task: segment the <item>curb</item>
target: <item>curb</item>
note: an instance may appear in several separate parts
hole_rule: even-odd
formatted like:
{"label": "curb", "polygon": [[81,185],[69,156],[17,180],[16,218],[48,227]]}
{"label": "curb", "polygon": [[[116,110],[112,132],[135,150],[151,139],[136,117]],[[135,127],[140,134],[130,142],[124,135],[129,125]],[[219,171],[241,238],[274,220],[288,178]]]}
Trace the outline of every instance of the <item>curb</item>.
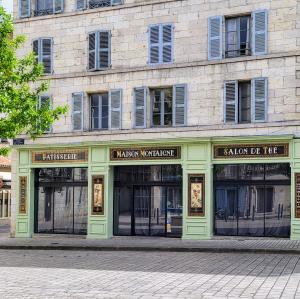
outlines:
{"label": "curb", "polygon": [[106,246],[102,247],[96,246],[79,246],[57,245],[53,246],[41,245],[0,245],[0,250],[54,250],[77,251],[128,251],[151,252],[172,252],[207,253],[243,253],[266,254],[289,254],[298,255],[300,254],[300,250],[290,249],[283,249],[261,248],[222,248],[188,247],[152,247],[140,246],[136,247],[124,246]]}

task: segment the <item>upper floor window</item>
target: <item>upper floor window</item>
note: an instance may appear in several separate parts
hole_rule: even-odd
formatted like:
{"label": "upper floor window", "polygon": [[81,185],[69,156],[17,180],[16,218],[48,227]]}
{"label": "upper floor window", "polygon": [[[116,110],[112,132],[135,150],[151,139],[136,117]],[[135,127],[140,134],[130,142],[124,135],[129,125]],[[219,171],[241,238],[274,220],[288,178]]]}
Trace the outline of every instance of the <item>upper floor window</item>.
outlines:
{"label": "upper floor window", "polygon": [[112,90],[107,93],[90,94],[89,110],[90,118],[90,130],[109,129],[121,129],[121,101],[122,95],[121,90]]}
{"label": "upper floor window", "polygon": [[31,7],[32,3],[34,3],[34,7],[33,12],[34,16],[48,15],[63,12],[64,6],[64,0],[19,0],[19,17],[23,18],[26,17],[30,17],[31,15]]}
{"label": "upper floor window", "polygon": [[88,43],[89,50],[88,59],[88,70],[92,71],[106,69],[110,67],[111,65],[111,36],[110,31],[98,31],[89,34]]}
{"label": "upper floor window", "polygon": [[[249,55],[261,55],[267,53],[267,34],[268,30],[267,11],[263,10],[253,12],[251,15],[245,15],[241,16],[224,18],[223,16],[210,17],[208,20],[208,59],[212,60],[215,59],[221,59],[224,57],[235,57]],[[223,44],[223,32],[225,32],[225,38]],[[223,30],[223,23],[225,27]]]}
{"label": "upper floor window", "polygon": [[[186,125],[186,111],[187,107],[186,90],[186,85],[182,84],[166,88],[149,89],[145,87],[135,88],[134,93],[134,127],[139,128],[145,128],[149,124],[152,126],[168,127],[169,126],[182,126]],[[150,105],[151,109],[147,109]]]}
{"label": "upper floor window", "polygon": [[251,54],[250,43],[250,16],[242,16],[244,17],[231,18],[225,19],[226,29],[225,44],[226,42],[225,57],[235,57],[249,55]]}
{"label": "upper floor window", "polygon": [[173,24],[159,24],[157,25],[151,25],[149,28],[149,56],[148,60],[150,64],[169,63],[173,61]]}
{"label": "upper floor window", "polygon": [[36,0],[36,6],[34,12],[34,16],[48,15],[57,13],[61,13],[63,10],[64,1],[62,0]]}
{"label": "upper floor window", "polygon": [[47,74],[52,74],[53,68],[52,56],[53,48],[53,42],[52,38],[40,38],[38,39],[33,41],[33,50],[36,56],[36,58],[37,62],[42,63],[44,67],[44,73]]}
{"label": "upper floor window", "polygon": [[83,10],[87,8],[92,9],[96,8],[105,7],[122,4],[122,0],[76,0],[76,9],[79,10]]}
{"label": "upper floor window", "polygon": [[250,81],[229,81],[225,82],[224,91],[224,119],[225,123],[239,123],[262,122],[266,121],[267,115],[267,78],[255,78]]}

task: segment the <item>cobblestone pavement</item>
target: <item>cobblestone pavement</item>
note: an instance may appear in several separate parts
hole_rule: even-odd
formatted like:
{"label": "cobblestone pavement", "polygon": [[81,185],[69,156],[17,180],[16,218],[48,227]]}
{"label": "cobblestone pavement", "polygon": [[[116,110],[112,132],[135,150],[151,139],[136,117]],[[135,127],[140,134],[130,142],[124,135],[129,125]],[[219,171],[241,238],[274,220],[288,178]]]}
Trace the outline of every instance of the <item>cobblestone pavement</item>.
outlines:
{"label": "cobblestone pavement", "polygon": [[1,279],[0,298],[128,298],[171,298],[284,298],[300,298],[300,255],[229,253],[202,253],[148,252],[121,252],[53,251],[43,251],[0,250],[0,275]]}

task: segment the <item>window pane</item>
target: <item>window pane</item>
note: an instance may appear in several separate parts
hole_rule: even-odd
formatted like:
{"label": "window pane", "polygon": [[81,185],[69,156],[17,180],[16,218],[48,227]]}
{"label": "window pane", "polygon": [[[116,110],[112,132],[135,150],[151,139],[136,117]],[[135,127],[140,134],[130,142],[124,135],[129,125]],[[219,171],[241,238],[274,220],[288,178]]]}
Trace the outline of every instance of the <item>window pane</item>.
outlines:
{"label": "window pane", "polygon": [[164,125],[167,126],[172,126],[172,89],[168,89],[164,90]]}
{"label": "window pane", "polygon": [[158,126],[161,125],[161,119],[160,121],[161,115],[161,90],[157,90],[153,91],[153,97],[152,95],[153,101],[152,109],[153,117],[153,121],[152,121],[154,126]]}
{"label": "window pane", "polygon": [[107,129],[108,127],[108,114],[109,110],[108,103],[108,94],[103,94],[102,97],[102,117],[101,115],[102,119],[102,129]]}
{"label": "window pane", "polygon": [[246,123],[251,122],[251,83],[249,82],[239,82],[239,122],[242,123]]}
{"label": "window pane", "polygon": [[227,19],[226,22],[226,36],[227,40],[226,41],[226,45],[227,57],[235,57],[237,52],[236,53],[237,47],[237,19]]}
{"label": "window pane", "polygon": [[248,17],[241,17],[240,20],[240,34],[239,39],[240,37],[240,46],[239,44],[240,51],[240,55],[249,55],[249,53],[248,49],[250,48],[249,41],[249,30],[250,18]]}
{"label": "window pane", "polygon": [[91,129],[98,129],[99,127],[99,95],[95,94],[90,96],[90,102],[91,108],[90,106],[91,124]]}

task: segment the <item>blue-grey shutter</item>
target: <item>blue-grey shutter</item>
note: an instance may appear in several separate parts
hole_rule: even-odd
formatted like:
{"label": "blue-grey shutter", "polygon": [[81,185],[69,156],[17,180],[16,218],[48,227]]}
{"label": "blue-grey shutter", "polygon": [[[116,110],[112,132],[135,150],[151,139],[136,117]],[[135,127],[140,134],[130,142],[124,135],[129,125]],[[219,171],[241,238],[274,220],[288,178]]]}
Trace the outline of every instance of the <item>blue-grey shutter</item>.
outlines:
{"label": "blue-grey shutter", "polygon": [[160,26],[158,25],[154,25],[149,27],[149,63],[159,63],[160,51]]}
{"label": "blue-grey shutter", "polygon": [[166,24],[161,26],[162,30],[162,44],[161,48],[162,52],[161,57],[162,55],[162,62],[165,63],[172,62],[172,52],[173,34],[173,28],[172,24]]}
{"label": "blue-grey shutter", "polygon": [[40,40],[40,62],[42,62],[44,66],[44,73],[47,74],[51,74],[52,72],[52,39],[50,38],[43,38],[41,39]]}
{"label": "blue-grey shutter", "polygon": [[231,122],[237,123],[238,121],[238,81],[229,81],[224,83],[224,122],[227,123],[233,123]]}
{"label": "blue-grey shutter", "polygon": [[54,0],[54,13],[58,13],[63,12],[64,8],[64,0]]}
{"label": "blue-grey shutter", "polygon": [[73,93],[72,98],[72,121],[73,129],[74,131],[78,131],[83,130],[83,100],[84,96],[82,92],[80,93]]}
{"label": "blue-grey shutter", "polygon": [[19,17],[21,18],[30,17],[31,3],[31,1],[29,0],[19,0]]}
{"label": "blue-grey shutter", "polygon": [[109,93],[109,109],[110,115],[109,113],[110,125],[110,129],[121,129],[121,115],[122,91],[120,90],[111,90]]}
{"label": "blue-grey shutter", "polygon": [[217,16],[213,17],[208,18],[208,59],[211,60],[218,59],[222,59],[222,21],[223,17],[221,16]]}
{"label": "blue-grey shutter", "polygon": [[187,106],[186,85],[182,84],[183,85],[174,85],[173,88],[173,126],[184,126],[186,123],[186,108]]}
{"label": "blue-grey shutter", "polygon": [[265,78],[253,78],[251,82],[251,109],[252,121],[255,122],[262,122],[266,121],[267,105],[267,79]]}
{"label": "blue-grey shutter", "polygon": [[89,48],[88,61],[88,69],[91,70],[95,70],[96,68],[96,33],[94,32],[89,34],[88,43]]}
{"label": "blue-grey shutter", "polygon": [[252,51],[253,55],[258,55],[267,54],[267,41],[268,37],[267,33],[268,29],[268,20],[267,11],[263,10],[259,10],[261,11],[257,11],[253,12],[252,17]]}
{"label": "blue-grey shutter", "polygon": [[99,40],[98,44],[99,46],[99,68],[102,69],[110,67],[110,31],[100,31],[99,33],[98,31]]}
{"label": "blue-grey shutter", "polygon": [[76,3],[76,10],[82,10],[86,9],[86,0],[77,0]]}
{"label": "blue-grey shutter", "polygon": [[134,127],[139,128],[145,128],[146,126],[146,105],[147,93],[147,89],[144,87],[140,87],[142,88],[135,88],[134,91]]}

